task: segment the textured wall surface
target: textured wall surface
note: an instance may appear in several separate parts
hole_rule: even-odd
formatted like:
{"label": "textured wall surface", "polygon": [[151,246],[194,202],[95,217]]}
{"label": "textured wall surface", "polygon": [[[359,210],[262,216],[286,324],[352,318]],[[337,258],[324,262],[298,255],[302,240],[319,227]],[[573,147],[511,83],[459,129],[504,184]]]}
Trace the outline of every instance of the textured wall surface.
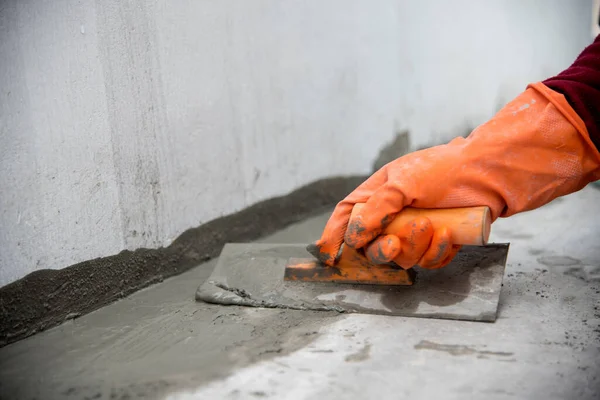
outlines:
{"label": "textured wall surface", "polygon": [[591,1],[516,1],[491,2],[461,1],[328,1],[314,2],[238,1],[53,1],[13,0],[0,3],[0,286],[38,269],[57,268],[132,248],[165,246],[186,229],[326,176],[367,173],[381,148],[400,131],[408,130],[414,147],[442,142],[483,122],[530,81],[541,79],[568,66],[590,39]]}

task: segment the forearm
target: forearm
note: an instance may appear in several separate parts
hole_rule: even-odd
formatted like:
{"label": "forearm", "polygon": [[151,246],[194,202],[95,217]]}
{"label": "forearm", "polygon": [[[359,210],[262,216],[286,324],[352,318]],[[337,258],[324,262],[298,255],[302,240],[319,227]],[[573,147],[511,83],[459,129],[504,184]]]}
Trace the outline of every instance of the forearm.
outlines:
{"label": "forearm", "polygon": [[545,85],[554,91],[564,95],[569,104],[584,122],[588,131],[590,138],[600,151],[600,34],[592,44],[585,48],[575,61],[569,68],[557,75],[544,81]]}

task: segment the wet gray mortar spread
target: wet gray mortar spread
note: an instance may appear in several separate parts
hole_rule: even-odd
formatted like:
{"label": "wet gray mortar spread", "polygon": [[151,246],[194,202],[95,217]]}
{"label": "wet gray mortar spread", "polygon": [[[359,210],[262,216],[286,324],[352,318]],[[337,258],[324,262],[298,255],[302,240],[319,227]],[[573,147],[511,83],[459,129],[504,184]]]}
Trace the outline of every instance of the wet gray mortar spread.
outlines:
{"label": "wet gray mortar spread", "polygon": [[330,207],[350,192],[364,180],[364,175],[320,180],[300,188],[287,195],[263,201],[237,213],[214,220],[198,227],[187,230],[166,248],[124,251],[116,255],[90,260],[61,269],[36,271],[17,281],[0,288],[0,347],[90,312],[168,277],[179,274],[203,262],[218,256],[224,244],[230,242],[254,240]]}

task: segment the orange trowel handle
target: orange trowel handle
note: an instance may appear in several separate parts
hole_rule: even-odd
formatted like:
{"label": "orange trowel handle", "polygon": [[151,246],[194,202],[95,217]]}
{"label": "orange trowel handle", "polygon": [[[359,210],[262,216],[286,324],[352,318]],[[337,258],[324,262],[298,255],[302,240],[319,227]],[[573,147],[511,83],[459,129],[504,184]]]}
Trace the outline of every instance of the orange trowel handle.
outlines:
{"label": "orange trowel handle", "polygon": [[[487,244],[490,232],[491,222],[491,218],[490,209],[486,206],[478,206],[476,207],[470,207],[446,209],[430,209],[404,208],[393,220],[387,227],[382,234],[394,234],[416,217],[423,216],[429,218],[434,228],[441,226],[446,226],[450,228],[452,233],[453,244],[462,245],[476,245],[481,246]],[[364,205],[364,203],[356,203],[353,209],[351,219]]]}

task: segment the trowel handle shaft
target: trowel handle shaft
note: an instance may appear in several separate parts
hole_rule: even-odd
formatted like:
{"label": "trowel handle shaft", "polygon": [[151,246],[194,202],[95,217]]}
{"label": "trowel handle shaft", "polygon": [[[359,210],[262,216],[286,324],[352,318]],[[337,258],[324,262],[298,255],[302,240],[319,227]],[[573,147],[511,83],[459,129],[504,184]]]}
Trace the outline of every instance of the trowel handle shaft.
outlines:
{"label": "trowel handle shaft", "polygon": [[[488,206],[478,206],[476,207],[470,207],[446,209],[430,209],[404,208],[392,221],[386,228],[382,234],[394,234],[399,231],[416,217],[425,217],[429,218],[434,228],[442,226],[446,226],[451,229],[453,242],[454,244],[463,245],[476,245],[481,246],[487,244],[490,232],[491,222],[491,214]],[[354,214],[361,209],[365,204],[359,203],[354,206],[352,214]]]}

